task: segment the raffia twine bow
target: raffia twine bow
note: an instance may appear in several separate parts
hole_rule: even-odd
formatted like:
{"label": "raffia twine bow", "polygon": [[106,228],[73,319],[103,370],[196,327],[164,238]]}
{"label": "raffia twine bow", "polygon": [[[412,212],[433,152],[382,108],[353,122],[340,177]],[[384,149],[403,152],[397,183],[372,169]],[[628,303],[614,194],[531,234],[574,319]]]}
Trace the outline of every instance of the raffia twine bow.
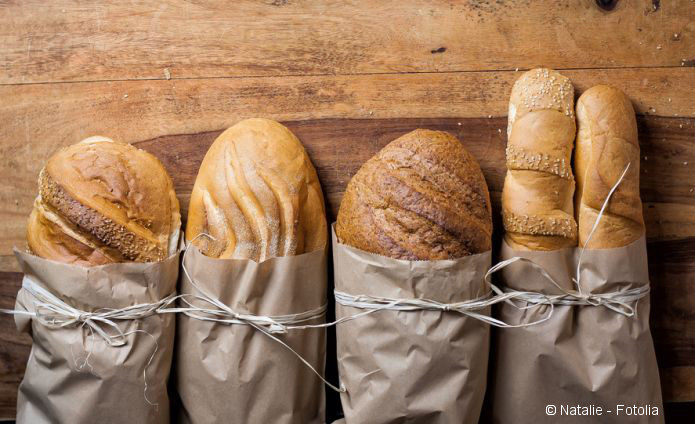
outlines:
{"label": "raffia twine bow", "polygon": [[[297,325],[302,323],[324,317],[327,307],[326,303],[314,309],[296,314],[291,314],[270,316],[239,312],[210,294],[204,289],[191,277],[186,266],[186,258],[190,248],[194,241],[201,237],[205,237],[215,240],[212,236],[205,233],[200,233],[187,244],[183,257],[182,269],[186,277],[198,294],[181,294],[176,298],[186,306],[167,309],[168,313],[182,313],[192,318],[205,321],[217,322],[224,324],[242,324],[251,325],[271,334],[284,334],[293,329],[315,328],[315,325]],[[191,300],[196,300],[210,306],[205,307],[194,304]]]}
{"label": "raffia twine bow", "polygon": [[142,319],[159,313],[175,301],[176,297],[175,292],[157,302],[137,304],[121,308],[103,308],[90,312],[84,311],[71,306],[29,278],[25,276],[21,288],[34,298],[34,311],[8,310],[3,310],[3,312],[19,315],[29,316],[45,326],[51,328],[63,328],[78,325],[89,328],[109,346],[122,346],[127,344],[127,336],[133,333],[122,331],[117,322]]}
{"label": "raffia twine bow", "polygon": [[[150,337],[154,343],[154,348],[143,370],[144,391],[144,401],[158,409],[158,403],[151,402],[148,395],[147,369],[151,364],[159,348],[158,340],[147,331],[138,329],[127,331],[121,329],[117,322],[139,320],[164,312],[178,297],[173,293],[157,302],[137,304],[121,308],[103,308],[93,311],[83,311],[70,305],[25,275],[21,288],[33,298],[33,311],[0,309],[1,313],[29,317],[47,328],[66,328],[75,327],[86,328],[89,333],[89,339],[99,338],[111,347],[119,347],[128,344],[127,337],[134,334],[141,333]],[[84,349],[87,354],[80,365],[73,352],[73,359],[78,372],[86,367],[93,370],[89,361],[92,351],[85,344]]]}

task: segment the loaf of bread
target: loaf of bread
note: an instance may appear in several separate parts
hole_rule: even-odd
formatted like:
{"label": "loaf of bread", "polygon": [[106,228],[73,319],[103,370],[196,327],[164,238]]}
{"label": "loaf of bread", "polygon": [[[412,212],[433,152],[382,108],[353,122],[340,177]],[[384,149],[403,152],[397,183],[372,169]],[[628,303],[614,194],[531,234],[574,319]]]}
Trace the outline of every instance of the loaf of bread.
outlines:
{"label": "loaf of bread", "polygon": [[635,115],[631,102],[619,89],[603,85],[598,85],[584,92],[577,102],[576,110],[578,127],[577,142],[574,158],[574,164],[577,177],[577,192],[575,198],[579,231],[579,245],[584,247],[598,215],[611,189],[618,181],[628,164],[630,165],[628,171],[612,196],[587,247],[596,249],[621,247],[627,245],[640,238],[645,232],[639,188],[640,153]]}
{"label": "loaf of bread", "polygon": [[571,157],[576,128],[573,103],[574,90],[569,79],[550,69],[533,69],[523,74],[514,84],[509,105],[508,128],[508,142],[506,152],[507,171],[502,194],[502,210],[506,242],[513,248],[519,250],[552,250],[577,245],[577,227],[573,212],[573,197],[575,185],[571,167]]}
{"label": "loaf of bread", "polygon": [[[259,261],[278,256],[297,255],[326,247],[327,229],[323,197],[316,172],[300,141],[283,125],[269,119],[249,119],[238,123],[225,131],[216,139],[206,154],[197,176],[191,197],[186,228],[186,239],[193,242],[205,254],[210,257],[248,259]],[[200,237],[205,233],[210,237]]]}
{"label": "loaf of bread", "polygon": [[444,132],[417,129],[391,142],[361,167],[348,184],[337,218],[336,234],[340,242],[370,252],[394,258],[410,260],[433,260],[457,258],[490,250],[492,229],[490,200],[486,183],[478,163],[454,136]]}
{"label": "loaf of bread", "polygon": [[129,144],[120,143],[104,137],[91,137],[79,143],[60,150],[51,157],[41,171],[38,182],[39,190],[28,224],[27,237],[29,250],[35,255],[48,259],[85,266],[91,266],[119,262],[151,262],[163,260],[176,251],[179,238],[180,222],[179,204],[175,194],[172,181],[160,161],[152,155]]}

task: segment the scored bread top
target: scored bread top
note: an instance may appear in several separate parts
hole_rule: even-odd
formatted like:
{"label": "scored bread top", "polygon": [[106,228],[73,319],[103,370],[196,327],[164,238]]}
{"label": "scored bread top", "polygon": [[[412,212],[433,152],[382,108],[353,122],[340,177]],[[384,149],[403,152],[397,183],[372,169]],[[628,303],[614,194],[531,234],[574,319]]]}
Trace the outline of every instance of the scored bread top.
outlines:
{"label": "scored bread top", "polygon": [[576,245],[577,228],[573,213],[574,180],[571,167],[571,157],[576,128],[574,117],[573,102],[574,90],[569,79],[552,70],[540,68],[527,71],[515,82],[510,99],[508,125],[508,143],[506,151],[507,172],[502,196],[503,216],[507,242],[515,249],[549,250]]}
{"label": "scored bread top", "polygon": [[176,251],[180,224],[180,212],[172,181],[162,164],[156,157],[129,144],[116,142],[104,137],[91,137],[57,152],[48,161],[39,176],[39,192],[28,225],[28,244],[31,251],[44,258],[87,266],[126,261],[147,262],[163,260]]}
{"label": "scored bread top", "polygon": [[578,136],[575,157],[575,168],[577,175],[577,194],[575,198],[579,225],[579,245],[584,246],[600,210],[612,187],[616,184],[629,162],[630,166],[626,175],[614,193],[589,244],[593,248],[610,248],[624,246],[640,238],[644,233],[644,224],[639,189],[640,157],[635,113],[630,100],[618,89],[603,84],[591,88],[582,94],[577,103]]}
{"label": "scored bread top", "polygon": [[199,171],[191,197],[185,238],[195,243],[207,256],[219,258],[235,258],[259,261],[278,256],[296,255],[324,248],[327,238],[327,232],[323,196],[316,172],[301,143],[291,131],[277,122],[266,119],[248,119],[238,123],[225,131],[216,139],[206,154]]}
{"label": "scored bread top", "polygon": [[456,137],[444,132],[418,129],[391,142],[362,166],[349,183],[340,206],[336,226],[336,234],[342,243],[370,252],[394,258],[412,260],[431,260],[456,258],[487,251],[491,248],[492,227],[489,194],[485,180],[477,162]]}

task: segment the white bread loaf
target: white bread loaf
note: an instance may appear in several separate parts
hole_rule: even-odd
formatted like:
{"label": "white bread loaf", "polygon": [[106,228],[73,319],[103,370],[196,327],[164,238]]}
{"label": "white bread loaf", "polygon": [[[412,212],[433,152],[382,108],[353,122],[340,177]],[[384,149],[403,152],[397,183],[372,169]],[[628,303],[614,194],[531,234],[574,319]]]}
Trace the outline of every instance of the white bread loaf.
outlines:
{"label": "white bread loaf", "polygon": [[[260,261],[273,257],[295,255],[320,249],[326,245],[327,233],[323,196],[316,172],[301,143],[291,131],[279,123],[268,119],[248,119],[238,123],[225,131],[215,140],[203,159],[191,196],[186,229],[186,240],[194,242],[208,257],[248,259]],[[196,237],[204,232],[214,238]]]}

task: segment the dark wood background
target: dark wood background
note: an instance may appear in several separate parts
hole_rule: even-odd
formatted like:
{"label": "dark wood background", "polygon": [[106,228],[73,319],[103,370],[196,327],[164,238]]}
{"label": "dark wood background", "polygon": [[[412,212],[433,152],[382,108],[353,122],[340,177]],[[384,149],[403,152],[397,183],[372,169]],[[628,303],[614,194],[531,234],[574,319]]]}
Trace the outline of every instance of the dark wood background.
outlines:
{"label": "dark wood background", "polygon": [[[284,122],[304,143],[318,171],[327,200],[329,218],[334,221],[346,183],[362,163],[392,139],[417,127],[444,130],[456,135],[479,160],[492,193],[496,219],[499,225],[499,197],[505,170],[506,116],[510,87],[523,70],[538,66],[554,67],[572,79],[578,92],[601,82],[624,89],[637,110],[642,152],[641,190],[647,227],[652,305],[651,321],[665,398],[674,414],[692,414],[692,409],[672,402],[695,402],[695,68],[695,1],[683,0],[458,1],[216,1],[88,2],[61,0],[51,1],[0,1],[0,308],[11,308],[22,278],[11,252],[14,246],[24,247],[25,224],[35,195],[37,174],[52,151],[98,133],[132,143],[159,156],[173,177],[184,211],[200,161],[211,142],[224,129],[246,117],[263,116]],[[0,316],[0,419],[14,417],[17,386],[22,377],[31,339],[16,332],[11,317]]]}

